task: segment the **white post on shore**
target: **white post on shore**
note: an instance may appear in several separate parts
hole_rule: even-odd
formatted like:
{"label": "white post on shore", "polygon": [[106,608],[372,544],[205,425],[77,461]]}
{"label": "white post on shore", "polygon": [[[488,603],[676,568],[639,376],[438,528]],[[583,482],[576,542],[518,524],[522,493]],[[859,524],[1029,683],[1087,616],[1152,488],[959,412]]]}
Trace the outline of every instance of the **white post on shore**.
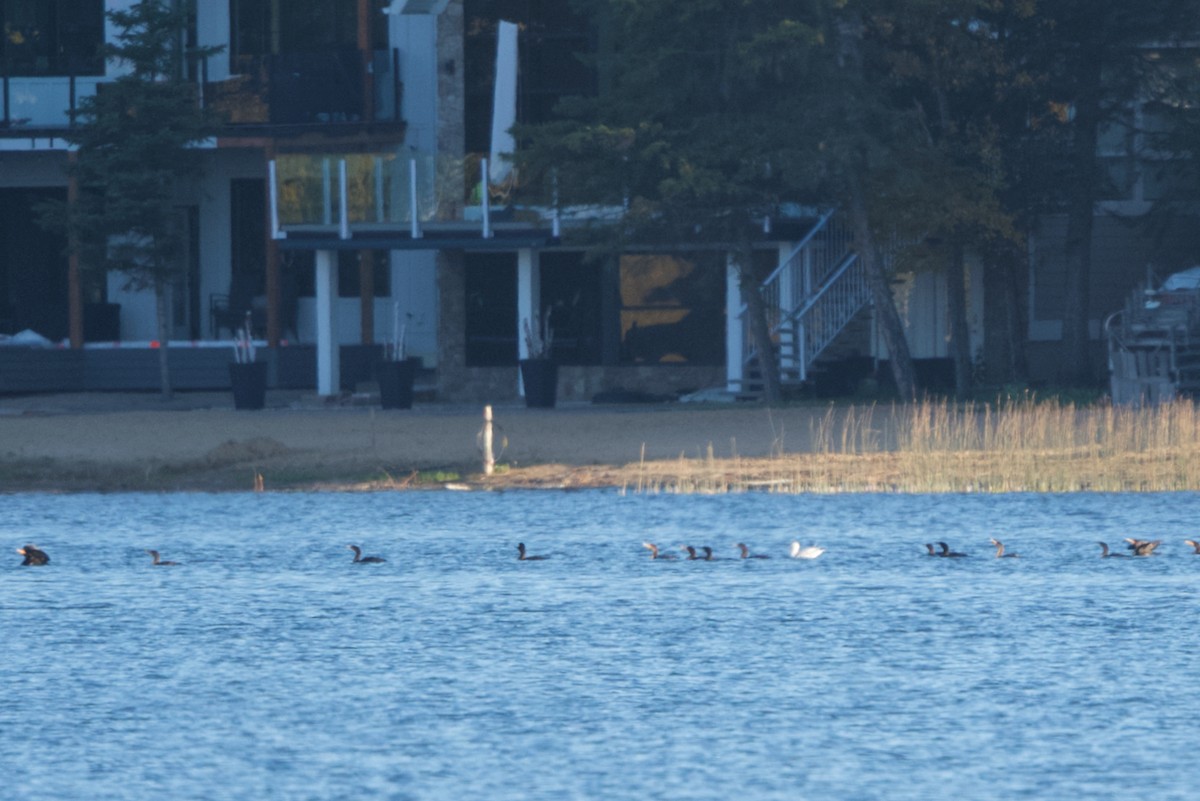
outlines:
{"label": "white post on shore", "polygon": [[484,409],[483,444],[483,466],[484,474],[488,476],[493,475],[495,462],[493,451],[493,418],[492,407],[487,404]]}

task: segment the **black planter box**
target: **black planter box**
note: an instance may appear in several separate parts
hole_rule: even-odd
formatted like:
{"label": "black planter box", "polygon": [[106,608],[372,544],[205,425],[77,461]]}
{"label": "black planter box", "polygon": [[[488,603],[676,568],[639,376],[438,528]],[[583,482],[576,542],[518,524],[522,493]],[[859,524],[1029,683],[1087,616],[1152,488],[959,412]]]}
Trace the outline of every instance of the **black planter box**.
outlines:
{"label": "black planter box", "polygon": [[260,410],[264,408],[268,366],[266,362],[252,362],[248,363],[229,363],[230,378],[234,399],[234,408],[240,410]]}
{"label": "black planter box", "polygon": [[383,409],[411,409],[413,401],[413,391],[416,374],[422,365],[421,358],[414,357],[401,361],[380,361],[377,365],[376,373],[380,391],[381,405]]}
{"label": "black planter box", "polygon": [[526,406],[530,408],[554,408],[556,403],[557,387],[557,364],[549,359],[528,359],[519,361],[524,390]]}

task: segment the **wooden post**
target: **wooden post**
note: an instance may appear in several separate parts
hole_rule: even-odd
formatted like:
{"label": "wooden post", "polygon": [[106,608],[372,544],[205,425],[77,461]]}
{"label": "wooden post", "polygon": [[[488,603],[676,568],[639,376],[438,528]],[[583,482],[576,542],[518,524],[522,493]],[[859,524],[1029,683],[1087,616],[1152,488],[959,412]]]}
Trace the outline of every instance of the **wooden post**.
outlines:
{"label": "wooden post", "polygon": [[374,318],[375,289],[374,282],[374,274],[375,254],[373,250],[365,249],[358,252],[359,258],[358,266],[360,286],[360,325],[361,343],[365,345],[373,344],[375,323]]}
{"label": "wooden post", "polygon": [[372,54],[372,38],[373,28],[370,0],[358,0],[357,7],[357,45],[360,57],[361,74],[363,83],[363,119],[367,122],[374,122],[374,75],[371,68]]}
{"label": "wooden post", "polygon": [[483,444],[483,468],[485,476],[489,476],[493,474],[495,461],[493,451],[493,415],[491,405],[486,405],[484,409]]}

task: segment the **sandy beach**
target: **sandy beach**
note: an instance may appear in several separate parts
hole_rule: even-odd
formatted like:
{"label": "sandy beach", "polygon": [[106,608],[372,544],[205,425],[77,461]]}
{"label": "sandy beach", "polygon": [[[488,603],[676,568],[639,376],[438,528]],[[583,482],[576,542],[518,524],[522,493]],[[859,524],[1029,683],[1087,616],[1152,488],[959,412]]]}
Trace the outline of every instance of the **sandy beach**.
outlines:
{"label": "sandy beach", "polygon": [[[363,398],[329,401],[311,394],[271,392],[266,410],[235,411],[228,393],[179,393],[168,403],[155,394],[100,393],[10,397],[0,399],[0,488],[7,490],[251,489],[258,473],[269,488],[407,486],[480,480],[483,407],[419,402],[412,410],[385,411]],[[826,411],[822,406],[773,409],[741,404],[692,406],[686,404],[617,406],[568,403],[552,410],[531,410],[515,404],[494,407],[496,454],[501,473],[489,480],[493,486],[620,486],[643,461],[740,457],[761,457],[805,450],[813,421]]]}

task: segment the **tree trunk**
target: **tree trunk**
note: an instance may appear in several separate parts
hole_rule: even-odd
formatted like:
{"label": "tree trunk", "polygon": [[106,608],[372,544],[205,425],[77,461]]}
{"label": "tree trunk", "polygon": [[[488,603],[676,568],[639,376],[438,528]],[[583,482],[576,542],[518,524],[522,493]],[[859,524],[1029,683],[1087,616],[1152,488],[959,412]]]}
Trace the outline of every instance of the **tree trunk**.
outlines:
{"label": "tree trunk", "polygon": [[739,284],[750,322],[750,331],[764,386],[764,402],[769,406],[778,405],[782,400],[782,393],[779,363],[771,337],[766,308],[761,289],[761,285],[754,273],[750,249],[743,248],[738,251],[737,260]]}
{"label": "tree trunk", "polygon": [[157,278],[154,285],[156,312],[156,319],[159,345],[158,350],[158,358],[160,378],[160,388],[163,401],[170,401],[173,395],[170,379],[168,357],[169,328],[168,322],[169,285],[163,278]]}
{"label": "tree trunk", "polygon": [[901,399],[905,401],[913,400],[916,395],[916,382],[911,356],[900,317],[895,305],[888,276],[875,246],[860,182],[855,178],[851,178],[851,211],[858,257],[862,260],[871,292],[877,320],[889,357],[890,368]]}
{"label": "tree trunk", "polygon": [[1089,302],[1090,297],[1091,242],[1094,222],[1096,187],[1096,150],[1100,112],[1099,105],[1101,62],[1099,58],[1084,58],[1079,69],[1079,93],[1076,100],[1072,144],[1072,173],[1068,201],[1068,215],[1065,248],[1065,296],[1063,312],[1063,349],[1061,379],[1070,384],[1090,384],[1095,378],[1090,356]]}
{"label": "tree trunk", "polygon": [[1027,250],[1025,258],[1009,257],[1002,264],[1008,329],[1008,344],[1007,380],[1026,382],[1029,376],[1026,346],[1028,327],[1028,298],[1027,281],[1028,275]]}
{"label": "tree trunk", "polygon": [[952,255],[947,271],[947,298],[950,321],[951,344],[955,373],[955,396],[960,399],[964,399],[970,391],[972,382],[972,359],[967,312],[967,287],[965,279],[964,247],[960,241],[952,245]]}

